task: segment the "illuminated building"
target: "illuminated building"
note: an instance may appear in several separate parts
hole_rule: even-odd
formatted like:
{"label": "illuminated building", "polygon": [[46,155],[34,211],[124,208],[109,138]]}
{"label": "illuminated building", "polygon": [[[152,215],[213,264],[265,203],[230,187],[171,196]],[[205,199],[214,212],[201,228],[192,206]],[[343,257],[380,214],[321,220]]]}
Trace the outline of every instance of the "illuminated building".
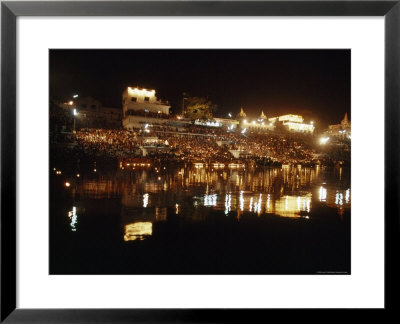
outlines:
{"label": "illuminated building", "polygon": [[155,90],[151,90],[137,87],[127,87],[122,94],[123,116],[122,124],[125,129],[133,130],[133,128],[142,128],[143,124],[149,123],[154,125],[167,123],[168,121],[170,105],[157,99]]}
{"label": "illuminated building", "polygon": [[348,119],[347,113],[345,113],[345,115],[343,119],[340,124],[330,125],[329,125],[328,129],[324,134],[326,135],[335,137],[340,138],[351,138],[351,123]]}
{"label": "illuminated building", "polygon": [[284,115],[277,117],[270,118],[268,119],[269,121],[274,123],[278,121],[283,123],[288,122],[299,123],[303,123],[304,119],[303,117],[299,115],[287,114],[285,115]]}
{"label": "illuminated building", "polygon": [[261,111],[261,115],[255,120],[251,120],[246,118],[246,114],[244,113],[243,108],[241,108],[241,112],[237,115],[241,117],[240,120],[240,124],[242,129],[260,130],[264,131],[268,130],[272,130],[274,129],[274,125],[268,122],[266,116],[263,111]]}
{"label": "illuminated building", "polygon": [[195,120],[195,125],[213,127],[225,127],[229,129],[230,130],[235,129],[239,123],[239,121],[230,119],[220,118],[214,118],[211,120],[204,121],[202,120]]}
{"label": "illuminated building", "polygon": [[238,119],[240,120],[240,125],[242,129],[259,130],[263,131],[270,130],[275,130],[277,125],[280,124],[290,131],[297,132],[302,132],[313,133],[315,128],[312,122],[309,124],[304,123],[304,119],[302,116],[298,115],[289,114],[276,117],[268,118],[262,110],[260,115],[257,119],[251,120],[247,118],[245,113],[241,107],[241,111],[238,115]]}
{"label": "illuminated building", "polygon": [[313,132],[314,130],[314,125],[310,124],[299,123],[291,122],[284,122],[283,125],[287,127],[289,131],[314,133]]}
{"label": "illuminated building", "polygon": [[288,115],[284,115],[276,117],[270,118],[268,119],[270,123],[277,124],[278,122],[285,126],[289,131],[298,132],[313,133],[315,128],[312,122],[309,124],[304,123],[304,119],[303,117],[299,115],[287,114]]}

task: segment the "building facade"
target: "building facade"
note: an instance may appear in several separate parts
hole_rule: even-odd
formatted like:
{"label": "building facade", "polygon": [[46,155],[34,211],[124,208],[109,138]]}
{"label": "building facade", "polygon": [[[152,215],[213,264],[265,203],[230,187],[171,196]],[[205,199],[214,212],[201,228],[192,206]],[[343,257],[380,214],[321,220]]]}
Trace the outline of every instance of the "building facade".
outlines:
{"label": "building facade", "polygon": [[165,103],[157,99],[155,90],[151,90],[137,87],[127,87],[122,94],[122,109],[123,115],[122,124],[125,129],[133,130],[135,128],[141,128],[144,124],[149,123],[159,125],[166,124],[170,115],[170,106],[167,102]]}
{"label": "building facade", "polygon": [[[242,129],[246,129],[262,131],[270,131],[274,130],[275,126],[274,127],[273,123],[269,122],[266,115],[265,115],[263,111],[262,110],[260,115],[257,119],[253,120],[249,120],[246,118],[242,118],[240,122],[241,126]],[[243,112],[245,117],[246,115],[242,109],[241,113]]]}
{"label": "building facade", "polygon": [[277,117],[269,118],[270,123],[274,123],[272,124],[276,125],[279,123],[283,126],[288,130],[292,132],[310,133],[314,133],[315,127],[312,122],[308,123],[310,124],[304,123],[304,119],[301,115],[287,114],[285,115],[279,116]]}

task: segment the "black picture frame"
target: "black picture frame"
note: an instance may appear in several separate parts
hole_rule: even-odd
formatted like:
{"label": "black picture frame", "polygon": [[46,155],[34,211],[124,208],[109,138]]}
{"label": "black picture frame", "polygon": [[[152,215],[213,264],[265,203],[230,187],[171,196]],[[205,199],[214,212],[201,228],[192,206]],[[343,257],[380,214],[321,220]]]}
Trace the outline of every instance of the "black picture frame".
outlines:
{"label": "black picture frame", "polygon": [[16,41],[17,34],[16,21],[18,16],[384,16],[385,22],[385,194],[384,218],[385,217],[385,310],[395,310],[398,282],[395,264],[399,243],[399,159],[400,151],[399,142],[400,116],[399,112],[400,98],[400,0],[388,1],[262,1],[100,1],[81,2],[51,1],[1,1],[1,8],[1,297],[1,322],[12,323],[76,323],[99,322],[105,323],[158,322],[246,322],[251,318],[257,321],[258,315],[265,316],[265,310],[233,310],[219,309],[209,310],[165,309],[51,309],[20,309],[16,308],[16,181]]}

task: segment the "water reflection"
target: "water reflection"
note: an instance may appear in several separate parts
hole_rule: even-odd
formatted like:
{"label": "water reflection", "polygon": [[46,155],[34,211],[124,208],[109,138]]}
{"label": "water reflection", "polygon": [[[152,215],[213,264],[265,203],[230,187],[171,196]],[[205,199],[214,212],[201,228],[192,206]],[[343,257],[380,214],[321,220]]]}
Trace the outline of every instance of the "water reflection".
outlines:
{"label": "water reflection", "polygon": [[286,195],[276,198],[271,198],[271,194],[257,193],[240,191],[240,192],[225,194],[224,199],[216,194],[212,195],[205,195],[203,200],[196,197],[194,197],[195,200],[194,207],[205,207],[214,209],[215,210],[224,210],[225,215],[229,215],[230,211],[238,211],[260,215],[265,214],[271,214],[278,215],[282,217],[305,217],[310,213],[311,207],[312,193],[307,193],[302,196]]}
{"label": "water reflection", "polygon": [[[288,218],[296,218],[311,219],[312,209],[321,206],[333,207],[341,217],[345,209],[349,209],[351,202],[350,179],[349,172],[342,168],[329,170],[319,167],[311,168],[284,166],[278,169],[267,168],[263,169],[249,168],[244,166],[228,167],[229,166],[197,164],[197,165],[175,168],[163,166],[126,170],[129,165],[110,175],[97,173],[96,177],[81,174],[80,180],[71,194],[76,196],[76,200],[120,198],[122,223],[124,227],[124,241],[143,240],[152,236],[153,223],[167,221],[168,213],[194,219],[205,219],[210,210],[219,211],[227,217],[233,217],[239,220],[247,215],[254,215],[258,217],[266,217],[273,215]],[[76,231],[77,218],[75,206],[69,213],[71,231]]]}
{"label": "water reflection", "polygon": [[147,193],[143,195],[143,206],[145,209],[148,205],[148,202],[149,194]]}
{"label": "water reflection", "polygon": [[129,224],[125,225],[124,237],[124,241],[128,241],[143,240],[147,237],[152,235],[152,226],[153,226],[152,222],[136,222]]}
{"label": "water reflection", "polygon": [[73,206],[71,211],[68,211],[68,218],[70,219],[70,223],[71,231],[76,231],[77,229],[77,222],[78,216],[76,210],[77,210],[75,206]]}

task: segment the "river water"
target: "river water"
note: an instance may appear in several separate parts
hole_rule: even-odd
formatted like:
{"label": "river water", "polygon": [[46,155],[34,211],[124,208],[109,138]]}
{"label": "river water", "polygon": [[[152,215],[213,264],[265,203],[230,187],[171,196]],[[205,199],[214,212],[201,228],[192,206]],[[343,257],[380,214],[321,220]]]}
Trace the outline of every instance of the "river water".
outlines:
{"label": "river water", "polygon": [[280,168],[261,168],[238,165],[227,166],[198,164],[175,167],[164,165],[133,164],[121,166],[116,170],[90,169],[69,175],[59,174],[57,168],[52,169],[50,179],[51,188],[50,201],[50,274],[324,274],[328,273],[350,274],[350,208],[351,204],[350,169],[343,167],[324,167],[318,166],[311,168],[284,166]]}

